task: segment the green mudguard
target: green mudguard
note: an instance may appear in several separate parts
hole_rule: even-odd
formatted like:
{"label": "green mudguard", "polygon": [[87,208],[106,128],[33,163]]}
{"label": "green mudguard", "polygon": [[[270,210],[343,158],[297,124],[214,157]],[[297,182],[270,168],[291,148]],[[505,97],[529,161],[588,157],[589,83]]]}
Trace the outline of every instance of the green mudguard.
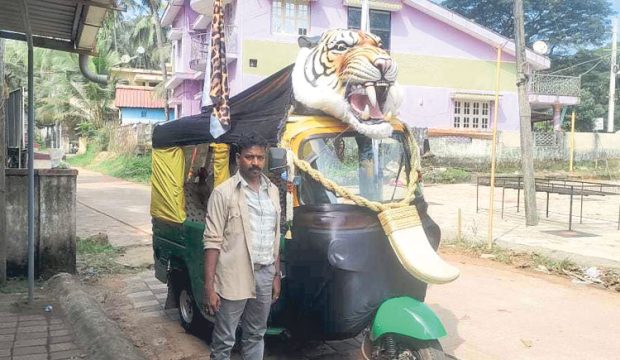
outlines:
{"label": "green mudguard", "polygon": [[370,339],[373,341],[388,333],[397,334],[421,340],[426,340],[437,339],[446,335],[446,331],[440,320],[428,306],[421,302],[410,297],[399,297],[390,299],[381,304],[376,314],[371,327]]}

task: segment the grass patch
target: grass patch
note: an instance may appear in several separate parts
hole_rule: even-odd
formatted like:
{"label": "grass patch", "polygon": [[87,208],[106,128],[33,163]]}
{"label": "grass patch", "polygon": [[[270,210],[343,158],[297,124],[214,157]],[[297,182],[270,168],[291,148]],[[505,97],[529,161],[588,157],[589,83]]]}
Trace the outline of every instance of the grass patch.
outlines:
{"label": "grass patch", "polygon": [[609,269],[599,268],[600,275],[596,278],[590,278],[587,273],[587,269],[578,265],[569,259],[564,259],[560,260],[551,258],[536,252],[520,252],[508,249],[495,245],[489,249],[486,243],[463,240],[457,240],[447,245],[462,253],[477,257],[483,258],[520,268],[551,274],[592,283],[608,289],[620,292],[620,273],[614,270]]}
{"label": "grass patch", "polygon": [[97,240],[100,238],[96,237],[83,238],[85,239],[79,238],[77,241],[76,247],[78,255],[89,255],[112,254],[118,254],[118,249],[108,243],[106,238],[105,242],[101,240]]}
{"label": "grass patch", "polygon": [[117,263],[116,259],[118,255],[122,254],[122,249],[112,246],[107,241],[107,236],[101,234],[86,238],[78,238],[76,246],[77,252],[77,271],[80,276],[90,278],[98,276],[96,275],[121,273],[125,271],[125,267]]}
{"label": "grass patch", "polygon": [[[611,181],[620,179],[620,159],[608,159],[610,160],[588,161],[575,161],[573,168],[573,173],[569,172],[569,165],[568,161],[549,160],[550,161],[535,161],[534,168],[537,177],[552,176],[581,178],[585,180]],[[431,181],[439,183],[449,183],[452,181],[456,183],[469,181],[466,174],[471,178],[478,176],[489,176],[491,168],[490,162],[472,162],[465,158],[453,159],[440,159],[434,157],[430,158],[422,159],[422,166],[425,181]],[[502,162],[497,164],[496,173],[499,177],[501,175],[514,176],[521,173],[521,166],[519,162],[507,163],[509,162]]]}
{"label": "grass patch", "polygon": [[82,167],[86,167],[91,164],[94,160],[96,156],[99,151],[99,148],[89,144],[85,153],[77,155],[71,157],[67,156],[66,162],[73,166]]}
{"label": "grass patch", "polygon": [[124,154],[111,159],[105,160],[100,163],[93,166],[93,169],[108,175],[132,181],[144,183],[149,183],[151,175],[151,163],[152,159],[150,154],[140,156]]}
{"label": "grass patch", "polygon": [[472,176],[470,172],[461,168],[447,167],[449,168],[433,168],[431,169],[423,175],[424,180],[429,183],[446,184],[467,183],[471,181],[471,176]]}

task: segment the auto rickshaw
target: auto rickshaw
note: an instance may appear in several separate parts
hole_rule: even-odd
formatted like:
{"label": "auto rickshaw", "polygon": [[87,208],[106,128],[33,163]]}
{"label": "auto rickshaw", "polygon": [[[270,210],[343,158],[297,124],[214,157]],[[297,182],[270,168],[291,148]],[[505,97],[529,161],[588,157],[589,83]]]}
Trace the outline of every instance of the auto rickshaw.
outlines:
{"label": "auto rickshaw", "polygon": [[[440,229],[429,216],[419,177],[419,149],[411,131],[396,116],[387,116],[385,120],[391,135],[376,139],[364,135],[345,122],[320,112],[304,112],[295,107],[292,81],[294,66],[290,66],[230,99],[232,124],[230,130],[216,139],[210,133],[210,107],[202,113],[156,126],[153,133],[152,215],[155,276],[169,287],[167,307],[178,307],[182,326],[187,330],[200,331],[204,322],[213,320],[204,310],[203,234],[205,229],[206,203],[213,188],[235,173],[234,155],[236,141],[251,132],[264,137],[271,145],[266,174],[279,189],[282,213],[281,246],[282,295],[272,308],[267,335],[289,334],[302,339],[333,340],[352,338],[366,331],[362,348],[363,357],[370,359],[442,359],[444,355],[438,339],[447,334],[441,322],[424,301],[428,283],[446,283],[458,277],[458,270],[442,261],[436,253],[440,240]],[[359,97],[363,89],[355,88]]]}

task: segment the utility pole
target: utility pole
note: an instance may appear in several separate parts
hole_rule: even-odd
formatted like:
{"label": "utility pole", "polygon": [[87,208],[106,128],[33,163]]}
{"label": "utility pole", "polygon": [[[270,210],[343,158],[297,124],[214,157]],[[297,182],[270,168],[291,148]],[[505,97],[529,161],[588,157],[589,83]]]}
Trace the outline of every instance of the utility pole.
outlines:
{"label": "utility pole", "polygon": [[612,27],[612,48],[610,65],[610,74],[609,97],[608,117],[607,132],[614,132],[614,115],[616,82],[617,62],[617,41],[618,21],[617,17],[612,17],[611,21]]}
{"label": "utility pole", "polygon": [[5,129],[6,120],[5,119],[5,96],[4,82],[5,78],[4,71],[4,55],[5,43],[4,39],[0,38],[0,285],[6,282],[7,241],[6,232],[7,225],[6,222],[6,179],[5,174],[6,158]]}
{"label": "utility pole", "polygon": [[527,85],[528,79],[525,73],[525,69],[527,65],[526,56],[524,28],[523,0],[514,0],[514,20],[516,55],[518,97],[519,105],[521,158],[521,162],[523,178],[525,211],[527,226],[533,226],[538,224],[539,220],[537,212],[535,181],[532,150],[533,144],[531,125],[531,111],[527,89]]}

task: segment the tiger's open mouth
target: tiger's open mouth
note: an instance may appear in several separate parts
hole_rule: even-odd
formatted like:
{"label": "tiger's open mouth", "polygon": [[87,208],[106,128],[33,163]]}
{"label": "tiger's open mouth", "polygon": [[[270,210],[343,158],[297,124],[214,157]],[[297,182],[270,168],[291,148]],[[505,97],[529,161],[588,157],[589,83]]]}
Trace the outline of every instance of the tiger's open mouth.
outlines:
{"label": "tiger's open mouth", "polygon": [[389,120],[393,115],[390,109],[385,108],[386,101],[392,83],[385,81],[379,81],[375,82],[368,82],[361,84],[350,84],[346,90],[345,97],[349,103],[353,113],[360,120],[368,124],[374,124]]}

